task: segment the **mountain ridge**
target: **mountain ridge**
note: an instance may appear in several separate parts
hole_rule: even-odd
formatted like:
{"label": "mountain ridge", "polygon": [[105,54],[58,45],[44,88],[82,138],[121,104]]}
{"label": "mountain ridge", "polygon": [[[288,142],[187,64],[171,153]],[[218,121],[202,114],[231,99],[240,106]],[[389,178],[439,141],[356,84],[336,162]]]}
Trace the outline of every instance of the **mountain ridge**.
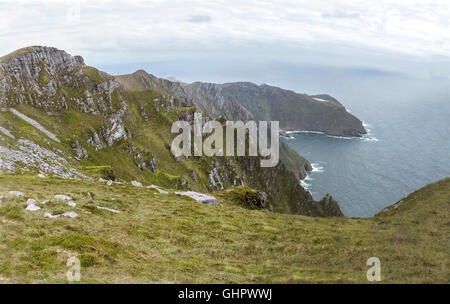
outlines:
{"label": "mountain ridge", "polygon": [[259,85],[246,81],[223,83],[224,84],[197,82],[187,83],[173,82],[169,80],[157,77],[142,70],[139,70],[131,74],[116,76],[120,83],[126,87],[138,90],[144,90],[149,87],[154,88],[163,86],[166,91],[193,104],[213,118],[223,118],[229,120],[264,120],[268,121],[273,120],[280,121],[280,128],[286,131],[316,131],[335,136],[359,137],[367,133],[361,121],[347,111],[343,105],[335,98],[327,94],[310,95],[297,93],[292,90],[288,90],[266,84]]}
{"label": "mountain ridge", "polygon": [[[164,88],[174,89],[171,82],[160,80],[161,86],[142,91],[126,90],[119,82],[117,78],[87,65],[80,56],[72,56],[56,48],[40,47],[30,47],[3,57],[0,66],[3,75],[0,81],[0,109],[0,125],[16,138],[25,140],[20,142],[0,133],[2,149],[0,156],[6,170],[18,172],[34,172],[46,175],[73,176],[67,172],[74,172],[94,178],[108,179],[119,182],[134,180],[172,188],[211,192],[242,184],[266,192],[274,211],[319,216],[343,216],[334,199],[331,205],[325,202],[315,202],[310,193],[301,188],[299,180],[311,164],[288,148],[281,149],[291,163],[289,167],[282,163],[273,168],[260,168],[258,158],[245,157],[233,159],[229,158],[175,158],[170,153],[170,125],[177,120],[186,120],[192,124],[194,105],[167,92]],[[61,142],[50,142],[40,131],[21,120],[17,120],[8,108],[13,108],[25,116],[39,123],[45,129],[56,136]],[[61,156],[70,167],[57,161]],[[42,154],[48,158],[37,158]]]}

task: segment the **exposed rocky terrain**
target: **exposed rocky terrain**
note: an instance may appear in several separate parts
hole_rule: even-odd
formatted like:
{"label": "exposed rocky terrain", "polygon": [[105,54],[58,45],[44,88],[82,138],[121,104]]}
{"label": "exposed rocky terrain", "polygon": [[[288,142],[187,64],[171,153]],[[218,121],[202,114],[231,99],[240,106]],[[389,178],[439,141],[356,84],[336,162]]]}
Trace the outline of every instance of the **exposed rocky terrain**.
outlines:
{"label": "exposed rocky terrain", "polygon": [[[449,278],[448,257],[448,217],[450,182],[448,178],[419,190],[380,212],[373,218],[344,218],[338,204],[329,194],[317,202],[300,186],[298,177],[308,169],[308,162],[286,146],[280,146],[282,162],[271,168],[260,168],[259,157],[174,157],[170,152],[170,125],[177,120],[192,122],[193,113],[201,106],[167,91],[173,84],[160,79],[160,85],[144,89],[121,84],[121,80],[85,65],[84,60],[53,48],[30,47],[0,58],[0,240],[0,283],[66,283],[67,260],[76,257],[81,263],[81,283],[267,283],[366,282],[367,258],[378,257],[382,262],[382,281],[389,283],[447,283]],[[217,109],[231,109],[224,104]]]}
{"label": "exposed rocky terrain", "polygon": [[329,95],[313,95],[301,94],[265,84],[259,85],[249,82],[240,82],[220,84],[196,82],[188,84],[158,78],[141,70],[131,74],[116,77],[125,87],[135,90],[143,90],[151,88],[162,93],[169,93],[193,104],[199,109],[213,118],[223,118],[229,120],[263,120],[267,121],[276,120],[280,122],[280,127],[285,130],[308,131],[315,131],[336,136],[360,136],[366,133],[361,121],[347,111],[341,103]]}
{"label": "exposed rocky terrain", "polygon": [[[222,190],[230,187],[244,185],[265,192],[273,211],[318,216],[343,216],[336,201],[317,202],[300,186],[299,177],[304,178],[307,170],[312,170],[309,162],[286,145],[281,142],[280,157],[281,161],[275,168],[261,168],[257,157],[222,158],[212,157],[190,157],[174,158],[170,152],[171,139],[170,126],[175,120],[185,120],[192,123],[194,110],[206,111],[206,120],[217,117],[235,118],[240,114],[245,120],[253,116],[239,104],[227,102],[220,87],[213,85],[206,91],[185,86],[138,72],[146,76],[137,83],[135,77],[125,84],[122,77],[115,77],[86,65],[82,57],[70,55],[63,51],[48,47],[29,47],[0,58],[0,168],[3,172],[37,174],[66,178],[97,179],[104,181],[125,183],[133,180],[181,190],[191,190],[206,192]],[[205,94],[204,104],[196,102],[198,94]],[[211,109],[204,108],[209,104]]]}

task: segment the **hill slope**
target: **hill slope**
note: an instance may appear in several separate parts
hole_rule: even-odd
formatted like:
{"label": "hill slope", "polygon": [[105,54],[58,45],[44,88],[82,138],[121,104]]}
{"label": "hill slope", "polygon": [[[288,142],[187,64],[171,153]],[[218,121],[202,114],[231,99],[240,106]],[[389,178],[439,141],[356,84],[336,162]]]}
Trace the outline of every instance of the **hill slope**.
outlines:
{"label": "hill slope", "polygon": [[314,201],[310,193],[304,190],[299,183],[299,175],[304,177],[306,169],[310,169],[309,162],[284,144],[281,150],[281,159],[287,160],[272,168],[261,168],[258,157],[229,158],[225,157],[183,157],[176,160],[170,152],[170,145],[174,135],[169,132],[174,121],[183,120],[192,123],[195,107],[189,100],[181,99],[162,88],[172,85],[161,79],[161,86],[137,90],[122,86],[117,78],[87,65],[80,56],[73,56],[55,48],[35,46],[17,51],[0,59],[0,170],[14,173],[31,172],[67,178],[104,179],[119,182],[137,181],[177,189],[190,189],[203,192],[216,191],[243,184],[266,193],[273,210],[277,212],[302,214],[314,216],[343,216],[335,200]]}
{"label": "hill slope", "polygon": [[[65,274],[69,268],[64,264],[70,256],[77,256],[81,261],[81,283],[271,283],[358,282],[366,283],[366,262],[369,257],[378,257],[381,262],[381,278],[383,283],[449,283],[448,235],[449,231],[450,177],[417,191],[373,218],[361,219],[337,218],[313,218],[304,216],[280,214],[259,210],[251,210],[243,204],[244,192],[223,191],[216,194],[223,206],[204,205],[174,194],[159,194],[150,189],[118,184],[110,186],[96,181],[70,180],[24,176],[0,175],[0,283],[24,282],[61,283],[66,282]],[[71,195],[77,204],[74,208],[54,199],[55,194]],[[42,209],[35,211],[25,210],[27,198],[35,199]],[[79,217],[43,218],[46,212],[52,215],[75,211]],[[8,194],[10,190],[24,191],[25,198],[15,198]],[[120,211],[116,213],[95,208],[101,206]],[[45,205],[39,202],[50,200]]]}
{"label": "hill slope", "polygon": [[312,96],[295,92],[264,84],[259,86],[250,82],[240,82],[220,84],[196,82],[188,84],[171,81],[159,78],[140,70],[132,74],[116,76],[120,83],[131,90],[142,90],[151,88],[162,93],[170,93],[178,98],[188,101],[205,113],[214,118],[221,117],[230,120],[263,120],[268,121],[275,120],[280,121],[280,127],[286,130],[309,131],[319,131],[329,135],[342,136],[360,136],[366,133],[361,121],[346,111],[345,107],[334,98],[328,95],[318,95]]}

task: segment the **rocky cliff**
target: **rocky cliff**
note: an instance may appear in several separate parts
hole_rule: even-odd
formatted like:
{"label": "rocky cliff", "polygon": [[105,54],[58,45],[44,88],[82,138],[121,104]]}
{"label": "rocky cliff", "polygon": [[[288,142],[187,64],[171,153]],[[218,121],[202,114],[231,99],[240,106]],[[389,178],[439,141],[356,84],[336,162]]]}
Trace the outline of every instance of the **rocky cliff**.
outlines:
{"label": "rocky cliff", "polygon": [[[282,154],[294,164],[293,169],[282,163],[273,168],[261,168],[257,157],[226,158],[212,157],[188,157],[174,158],[170,151],[170,144],[173,136],[170,132],[171,123],[179,119],[192,122],[193,112],[202,108],[191,100],[184,85],[154,78],[150,75],[138,81],[134,78],[127,82],[121,77],[115,77],[86,65],[81,57],[70,55],[63,51],[48,47],[29,47],[0,58],[0,168],[3,172],[40,175],[76,179],[96,179],[110,183],[121,183],[137,180],[143,183],[154,184],[175,189],[188,189],[207,192],[243,185],[257,189],[267,194],[267,202],[274,211],[319,216],[341,216],[337,202],[335,208],[324,208],[323,203],[314,201],[309,193],[300,186],[298,176],[303,176],[310,163],[287,149],[282,149]],[[224,104],[222,108],[214,106],[220,112],[230,108]],[[215,105],[215,98],[208,100]]]}
{"label": "rocky cliff", "polygon": [[361,121],[351,114],[347,112],[344,106],[334,98],[328,95],[314,95],[300,94],[295,92],[264,84],[259,86],[250,82],[240,82],[221,84],[195,82],[189,84],[160,79],[141,70],[129,75],[118,76],[119,81],[126,87],[137,90],[151,88],[170,93],[193,104],[199,109],[213,118],[224,118],[230,120],[279,120],[281,129],[303,131],[316,131],[335,136],[360,136],[366,133]]}

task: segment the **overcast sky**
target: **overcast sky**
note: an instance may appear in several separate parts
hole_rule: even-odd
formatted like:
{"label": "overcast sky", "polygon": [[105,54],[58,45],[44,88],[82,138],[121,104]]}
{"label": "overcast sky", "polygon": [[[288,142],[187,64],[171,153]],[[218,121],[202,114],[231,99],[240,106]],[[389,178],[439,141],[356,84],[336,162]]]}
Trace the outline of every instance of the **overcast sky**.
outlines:
{"label": "overcast sky", "polygon": [[260,65],[266,62],[280,66],[294,64],[305,64],[338,67],[353,67],[396,71],[411,67],[411,63],[419,69],[425,66],[436,74],[449,76],[450,56],[450,0],[367,0],[345,1],[341,0],[321,1],[304,0],[282,1],[245,0],[231,1],[140,1],[56,1],[50,0],[34,1],[0,0],[0,54],[4,55],[16,49],[31,45],[47,45],[63,49],[74,55],[81,54],[88,64],[107,68],[112,73],[131,72],[133,68],[153,66],[159,71],[165,68],[171,73],[184,74],[175,67],[192,68],[205,62],[199,70],[205,71],[229,62],[228,71],[232,77],[234,64],[238,69],[241,64]]}

